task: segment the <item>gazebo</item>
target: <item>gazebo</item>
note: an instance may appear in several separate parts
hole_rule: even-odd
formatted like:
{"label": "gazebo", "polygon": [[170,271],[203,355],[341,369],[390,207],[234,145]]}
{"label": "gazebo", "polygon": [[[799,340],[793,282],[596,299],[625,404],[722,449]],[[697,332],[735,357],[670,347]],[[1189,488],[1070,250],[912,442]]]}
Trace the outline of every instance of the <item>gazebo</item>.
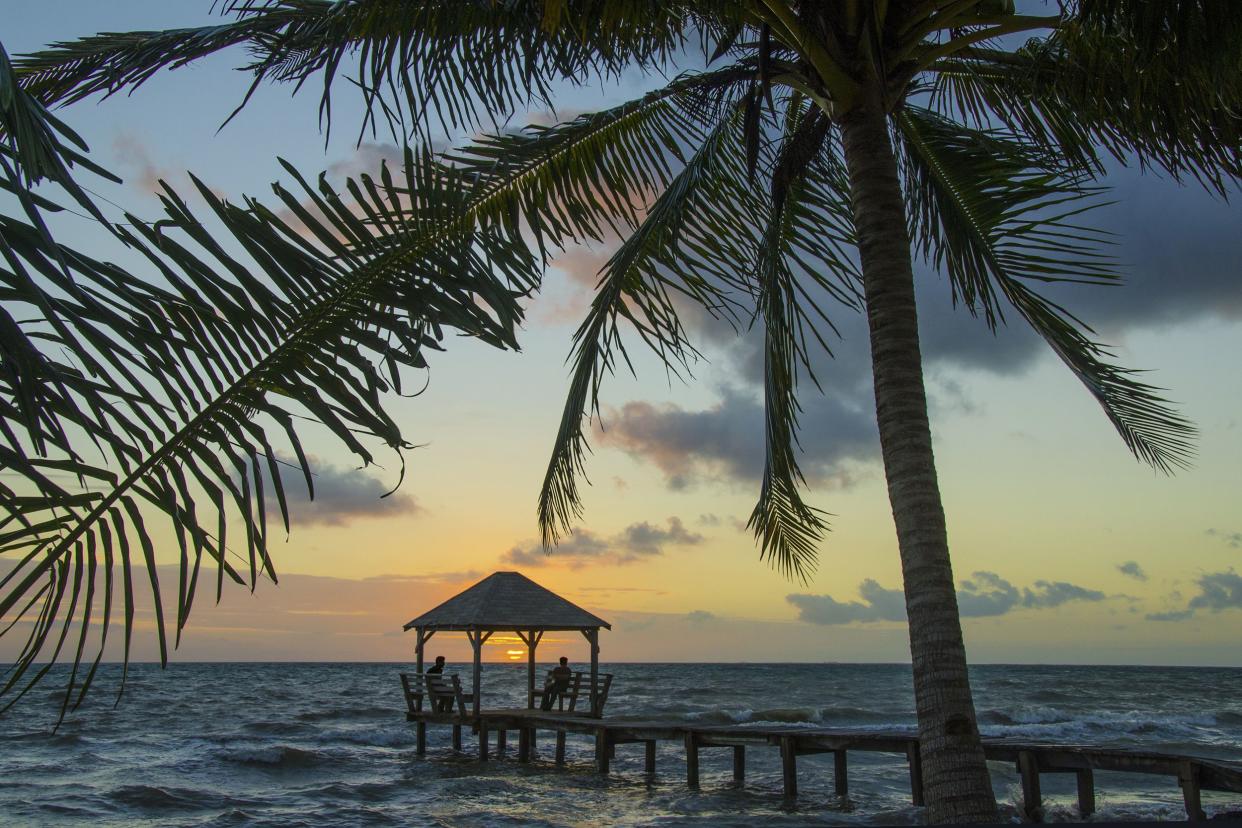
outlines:
{"label": "gazebo", "polygon": [[416,631],[416,670],[423,674],[425,645],[438,632],[465,632],[473,650],[473,715],[477,722],[480,710],[481,654],[483,644],[496,632],[515,632],[527,648],[528,666],[528,708],[534,708],[536,699],[535,662],[536,648],[546,631],[580,631],[590,645],[590,715],[600,716],[598,669],[599,628],[612,629],[610,624],[517,572],[496,572],[406,624],[403,629]]}

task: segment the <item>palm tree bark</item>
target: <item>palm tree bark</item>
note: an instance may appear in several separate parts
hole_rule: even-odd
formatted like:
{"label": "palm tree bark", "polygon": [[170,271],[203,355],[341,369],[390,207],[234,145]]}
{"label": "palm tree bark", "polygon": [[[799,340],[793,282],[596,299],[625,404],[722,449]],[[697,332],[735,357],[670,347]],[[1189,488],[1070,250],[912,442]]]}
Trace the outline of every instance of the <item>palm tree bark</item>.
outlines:
{"label": "palm tree bark", "polygon": [[935,467],[923,378],[907,218],[885,114],[875,95],[842,118],[841,128],[859,246],[870,335],[874,388],[883,461],[899,545],[908,621],[925,795],[930,822],[997,822],[996,805],[976,723],[947,541],[947,533]]}

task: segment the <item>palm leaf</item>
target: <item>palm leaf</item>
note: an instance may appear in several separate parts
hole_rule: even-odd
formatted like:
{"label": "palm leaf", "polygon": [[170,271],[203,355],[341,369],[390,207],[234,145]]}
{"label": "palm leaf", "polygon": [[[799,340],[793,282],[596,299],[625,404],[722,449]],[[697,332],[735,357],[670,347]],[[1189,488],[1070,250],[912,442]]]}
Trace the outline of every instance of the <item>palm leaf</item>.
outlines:
{"label": "palm leaf", "polygon": [[[626,319],[672,372],[687,368],[695,353],[688,342],[671,298],[670,289],[698,301],[713,314],[734,317],[735,301],[728,298],[727,281],[738,282],[725,262],[750,252],[735,211],[705,208],[709,203],[719,208],[723,200],[736,201],[740,194],[718,170],[736,136],[739,110],[721,103],[736,99],[749,84],[749,72],[732,68],[685,79],[682,97],[666,101],[661,121],[643,125],[643,133],[667,134],[677,152],[646,156],[652,160],[642,167],[659,174],[646,176],[641,190],[631,190],[646,201],[657,187],[663,190],[638,225],[604,267],[590,312],[574,336],[572,380],[539,501],[539,522],[545,547],[569,532],[582,507],[576,477],[584,472],[585,453],[589,450],[582,421],[598,413],[599,392],[604,376],[629,359],[618,322]],[[600,200],[579,189],[557,207],[569,215],[580,215]],[[650,140],[633,136],[619,146],[652,147]],[[699,144],[683,161],[681,143]],[[682,170],[672,176],[670,162],[681,162]],[[701,96],[711,93],[717,96],[710,107]]]}
{"label": "palm leaf", "polygon": [[[816,106],[805,106],[797,94],[788,101],[781,146],[772,166],[772,195],[766,207],[766,225],[756,258],[756,314],[764,326],[765,465],[760,497],[747,523],[760,544],[761,557],[769,559],[785,576],[806,582],[815,568],[820,540],[828,528],[821,511],[805,503],[799,490],[806,484],[797,459],[799,405],[796,392],[800,373],[820,388],[811,364],[807,330],[827,353],[832,354],[818,329],[820,323],[835,331],[829,316],[799,282],[808,274],[841,303],[857,308],[856,298],[846,291],[858,278],[844,247],[852,240],[852,222],[842,197],[844,174],[828,140],[830,122]],[[833,276],[836,284],[823,277]]]}
{"label": "palm leaf", "polygon": [[[1087,172],[1102,173],[1101,151],[1119,161],[1159,169],[1179,180],[1188,177],[1225,196],[1231,182],[1242,178],[1242,38],[1233,39],[1225,48],[1213,48],[1219,39],[1213,29],[1242,29],[1242,7],[1209,3],[1204,5],[1221,11],[1220,20],[1210,14],[1192,25],[1199,4],[1126,4],[1138,18],[1168,19],[1165,24],[1181,30],[1176,48],[1154,48],[1146,35],[1133,31],[1139,24],[1124,24],[1114,15],[1091,14],[1081,21],[1068,21],[1049,37],[1034,39],[1018,50],[974,49],[934,66],[938,93],[936,101],[943,114],[966,119],[972,126],[1002,125],[1030,145],[1066,159]],[[1188,12],[1187,20],[1179,23],[1171,13],[1176,9]],[[1082,4],[1103,8],[1107,3]]]}
{"label": "palm leaf", "polygon": [[368,105],[362,130],[382,116],[397,133],[434,126],[472,130],[503,122],[509,114],[536,101],[551,107],[551,83],[564,80],[580,83],[593,78],[614,77],[629,66],[662,67],[686,45],[687,16],[696,14],[703,37],[717,28],[711,18],[712,4],[647,0],[580,0],[551,6],[543,0],[428,2],[399,0],[231,0],[219,9],[234,20],[219,25],[154,32],[105,33],[54,46],[20,60],[19,68],[27,86],[45,102],[71,102],[99,93],[107,95],[143,84],[162,69],[177,69],[223,49],[244,44],[252,56],[245,69],[254,76],[250,94],[265,80],[292,83],[298,90],[316,75],[322,76],[321,119],[330,124],[333,81],[348,73]]}
{"label": "palm leaf", "polygon": [[1078,217],[1098,203],[1098,191],[1086,187],[1052,160],[1000,135],[961,128],[927,111],[910,105],[896,120],[903,143],[908,197],[911,203],[917,242],[931,262],[948,270],[955,296],[994,327],[1002,318],[1001,296],[1043,337],[1095,397],[1133,454],[1163,471],[1188,465],[1194,428],[1170,407],[1154,387],[1137,381],[1133,372],[1109,364],[1110,352],[1087,337],[1091,331],[1065,309],[1037,294],[1031,284],[1065,282],[1112,285],[1117,278],[1111,261],[1098,250],[1105,236],[1075,223]]}
{"label": "palm leaf", "polygon": [[[174,192],[164,191],[165,226],[151,226],[127,215],[134,229],[116,228],[119,236],[147,260],[165,285],[134,279],[130,272],[62,247],[50,252],[39,229],[19,220],[0,217],[0,232],[26,276],[0,269],[7,300],[28,300],[32,291],[77,337],[72,342],[49,329],[33,301],[25,326],[38,330],[46,348],[87,351],[100,371],[95,386],[77,371],[72,375],[104,401],[71,395],[52,416],[97,436],[101,454],[117,471],[79,459],[68,442],[52,441],[34,456],[7,426],[5,453],[24,461],[11,467],[25,477],[23,491],[6,491],[6,511],[25,525],[6,536],[4,550],[21,557],[0,583],[0,618],[17,620],[27,614],[31,596],[41,595],[42,605],[32,633],[0,693],[15,690],[37,658],[55,660],[75,623],[81,628],[69,687],[73,689],[93,611],[98,557],[131,540],[141,547],[155,605],[162,658],[166,650],[154,548],[144,513],[151,507],[169,516],[182,553],[176,617],[178,634],[187,620],[203,554],[217,561],[219,572],[240,580],[227,561],[222,531],[229,513],[242,519],[252,586],[261,571],[276,577],[267,549],[265,475],[276,486],[281,512],[286,512],[268,432],[284,433],[308,476],[294,418],[306,413],[323,424],[366,463],[372,459],[358,432],[399,450],[409,445],[382,406],[382,394],[401,365],[419,368],[448,326],[500,347],[516,347],[514,333],[521,314],[514,297],[531,289],[539,270],[522,242],[506,238],[488,219],[462,176],[429,157],[408,155],[406,179],[398,184],[384,169],[380,186],[365,178],[372,211],[388,210],[386,234],[361,221],[321,178],[318,189],[299,179],[299,191],[275,190],[285,209],[300,216],[304,226],[296,229],[259,202],[230,206],[197,181],[199,193],[250,264],[227,252]],[[64,470],[104,487],[86,502],[51,479]],[[203,528],[195,497],[204,492],[215,506],[216,537]],[[10,705],[43,676],[46,668],[20,688]],[[102,630],[107,630],[110,603],[106,598]]]}

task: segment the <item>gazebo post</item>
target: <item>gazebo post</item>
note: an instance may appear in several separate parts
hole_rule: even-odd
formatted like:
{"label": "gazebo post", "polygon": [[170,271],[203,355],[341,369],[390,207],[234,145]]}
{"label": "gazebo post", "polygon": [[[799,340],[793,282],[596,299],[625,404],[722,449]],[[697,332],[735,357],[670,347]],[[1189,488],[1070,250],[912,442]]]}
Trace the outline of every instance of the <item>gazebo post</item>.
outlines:
{"label": "gazebo post", "polygon": [[477,628],[473,630],[468,629],[465,631],[473,649],[473,714],[477,724],[480,713],[481,697],[481,647],[491,636],[493,631],[485,632]]}
{"label": "gazebo post", "polygon": [[[423,628],[419,627],[416,631],[416,673],[421,676],[424,670],[424,658],[425,640]],[[426,722],[421,720],[416,723],[416,753],[420,756],[425,755],[426,745]],[[421,696],[418,701],[418,708],[421,712],[422,703]]]}
{"label": "gazebo post", "polygon": [[598,635],[598,628],[583,629],[582,633],[589,643],[591,660],[590,671],[591,691],[590,696],[591,708],[591,715],[596,718],[599,714],[598,699],[598,658],[599,654]]}
{"label": "gazebo post", "polygon": [[516,633],[522,642],[527,646],[528,662],[528,690],[527,709],[534,709],[536,649],[543,635],[540,631],[532,630],[528,633],[517,629]]}
{"label": "gazebo post", "polygon": [[467,630],[466,634],[473,648],[473,671],[472,675],[473,687],[473,714],[477,723],[480,713],[481,683],[481,655],[482,637],[480,632]]}

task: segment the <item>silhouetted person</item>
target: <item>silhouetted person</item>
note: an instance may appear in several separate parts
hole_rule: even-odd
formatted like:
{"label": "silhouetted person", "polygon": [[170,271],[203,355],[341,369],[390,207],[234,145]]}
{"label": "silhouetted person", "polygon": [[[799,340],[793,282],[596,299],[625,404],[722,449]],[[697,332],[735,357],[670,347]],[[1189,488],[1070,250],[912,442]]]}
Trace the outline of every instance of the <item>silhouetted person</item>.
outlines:
{"label": "silhouetted person", "polygon": [[442,677],[446,661],[444,656],[437,656],[434,665],[428,668],[425,673],[428,678],[427,682],[432,706],[432,712],[452,712],[453,698],[448,695],[440,696],[430,695],[430,691],[434,688],[438,692],[444,692],[448,690],[447,684]]}
{"label": "silhouetted person", "polygon": [[550,671],[545,688],[541,706],[541,710],[551,710],[555,699],[565,693],[569,688],[570,682],[573,676],[573,671],[568,665],[568,658],[562,656],[557,667]]}

